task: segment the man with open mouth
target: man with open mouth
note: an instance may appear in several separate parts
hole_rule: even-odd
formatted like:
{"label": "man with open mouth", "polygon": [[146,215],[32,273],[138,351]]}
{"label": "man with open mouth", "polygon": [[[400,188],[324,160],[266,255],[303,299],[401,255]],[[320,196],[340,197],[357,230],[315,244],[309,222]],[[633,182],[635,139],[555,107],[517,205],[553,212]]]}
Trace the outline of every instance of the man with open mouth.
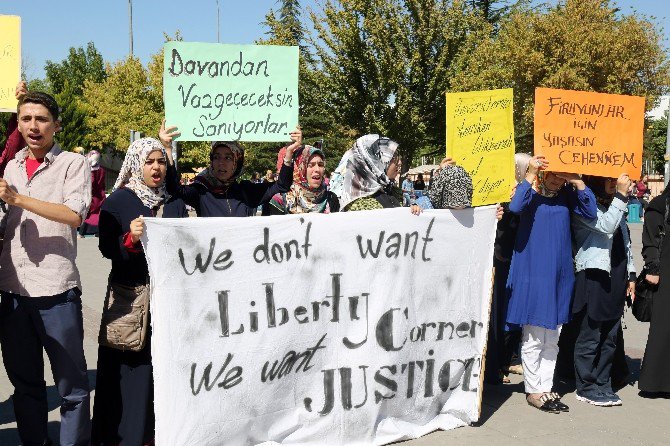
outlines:
{"label": "man with open mouth", "polygon": [[88,445],[90,441],[90,408],[87,369],[83,349],[83,327],[80,278],[75,262],[77,247],[76,229],[86,216],[91,200],[91,173],[89,164],[83,156],[62,150],[54,138],[60,126],[58,105],[53,97],[45,93],[28,91],[18,102],[18,128],[27,145],[8,163],[0,183],[0,198],[8,205],[0,224],[0,234],[3,238],[0,260],[0,339],[3,361],[14,390],[12,398],[20,438],[24,445],[51,445],[47,432],[47,397],[43,363],[43,350],[47,353],[51,364],[54,380],[62,401],[60,445]]}

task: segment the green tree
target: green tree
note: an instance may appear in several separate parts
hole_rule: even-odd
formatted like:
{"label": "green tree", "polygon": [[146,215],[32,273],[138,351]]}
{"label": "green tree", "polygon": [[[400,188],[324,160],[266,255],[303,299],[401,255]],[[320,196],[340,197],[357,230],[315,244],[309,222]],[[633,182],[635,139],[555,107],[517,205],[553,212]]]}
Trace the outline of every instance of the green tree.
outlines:
{"label": "green tree", "polygon": [[[157,91],[150,81],[150,70],[146,69],[137,58],[130,57],[107,67],[107,76],[101,83],[90,80],[85,81],[83,92],[83,107],[87,114],[86,123],[90,130],[86,137],[88,145],[102,149],[107,148],[124,152],[129,144],[129,130],[141,131],[148,135],[157,135],[163,115],[162,91]],[[158,63],[155,56],[151,63]]]}
{"label": "green tree", "polygon": [[540,10],[519,9],[501,22],[499,34],[495,35],[481,32],[471,34],[465,45],[470,48],[461,54],[455,71],[451,91],[462,91],[507,88],[514,88],[514,113],[516,146],[518,151],[532,152],[533,148],[533,124],[534,92],[536,87],[546,87],[645,96],[648,104],[653,104],[658,96],[664,92],[670,84],[670,74],[667,56],[662,44],[662,37],[657,27],[647,19],[635,14],[622,16],[609,0],[563,0],[551,8]]}
{"label": "green tree", "polygon": [[55,97],[61,109],[61,120],[63,129],[57,136],[57,140],[65,150],[71,150],[75,147],[84,145],[86,137],[89,132],[85,118],[86,112],[82,105],[81,99],[84,85],[86,81],[97,82],[102,82],[106,75],[103,59],[91,41],[85,48],[70,48],[68,55],[64,60],[58,63],[47,61],[45,67],[46,79],[33,81],[28,86],[29,90],[35,90],[46,91]]}
{"label": "green tree", "polygon": [[85,122],[86,114],[81,104],[81,97],[75,93],[76,88],[72,87],[70,82],[66,82],[62,91],[54,96],[60,106],[60,119],[63,124],[62,129],[56,136],[56,138],[63,149],[70,151],[76,147],[85,145],[85,139],[88,132]]}
{"label": "green tree", "polygon": [[490,23],[495,25],[501,20],[509,14],[512,9],[522,4],[529,3],[526,1],[492,0],[469,0],[471,7],[475,10],[480,12],[484,18]]}
{"label": "green tree", "polygon": [[[107,66],[107,77],[100,82],[86,81],[83,90],[83,106],[87,114],[86,122],[90,129],[86,140],[92,146],[124,153],[128,148],[130,130],[140,131],[148,136],[156,137],[165,114],[163,100],[163,49],[151,57],[150,61],[145,68],[137,58],[129,58]],[[208,163],[208,142],[184,142],[179,144],[179,167],[182,172],[189,172],[193,168],[204,166]],[[181,40],[181,35],[178,31],[174,36],[165,35],[165,40]]]}
{"label": "green tree", "polygon": [[664,174],[665,158],[667,136],[668,124],[668,113],[666,112],[664,117],[649,121],[645,129],[644,142],[644,158],[652,160],[652,166],[654,173]]}
{"label": "green tree", "polygon": [[77,48],[71,47],[67,56],[61,63],[55,63],[49,60],[46,63],[45,67],[46,79],[49,84],[51,92],[58,94],[62,92],[69,85],[74,95],[81,96],[85,80],[96,82],[101,82],[106,76],[104,61],[101,55],[97,50],[93,42],[88,42],[86,49],[81,47]]}
{"label": "green tree", "polygon": [[464,45],[470,35],[481,30],[491,33],[491,27],[471,5],[461,0],[327,0],[321,13],[311,13],[315,32],[312,43],[316,51],[315,68],[323,71],[326,77],[320,86],[320,91],[330,93],[323,97],[322,106],[331,111],[343,125],[354,130],[357,135],[368,133],[381,133],[398,141],[405,161],[411,160],[416,153],[428,151],[444,153],[445,137],[445,93],[451,86],[455,61],[468,46]]}
{"label": "green tree", "polygon": [[[296,46],[300,47],[299,84],[299,121],[303,131],[305,144],[323,143],[327,166],[331,171],[337,165],[343,152],[350,146],[353,133],[336,121],[336,115],[324,105],[324,74],[314,67],[314,59],[305,40],[305,31],[302,24],[301,9],[298,0],[282,0],[278,12],[271,10],[267,15],[264,23],[267,28],[267,38],[257,41],[258,44]],[[263,173],[268,169],[276,170],[277,150],[282,144],[247,144],[247,156],[246,161],[248,174],[257,171]]]}

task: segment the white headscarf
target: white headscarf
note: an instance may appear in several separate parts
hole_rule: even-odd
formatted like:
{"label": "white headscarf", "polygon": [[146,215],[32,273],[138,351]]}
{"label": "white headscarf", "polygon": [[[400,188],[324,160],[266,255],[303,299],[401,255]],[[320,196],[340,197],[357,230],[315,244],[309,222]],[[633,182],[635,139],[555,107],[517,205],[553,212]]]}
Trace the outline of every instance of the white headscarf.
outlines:
{"label": "white headscarf", "polygon": [[133,191],[140,199],[144,205],[151,209],[158,206],[169,198],[164,182],[160,187],[154,188],[148,187],[144,181],[143,168],[147,159],[152,152],[157,151],[161,151],[163,156],[167,159],[167,155],[165,149],[159,141],[153,138],[143,138],[133,142],[128,149],[118,177],[113,189],[113,191],[124,187]]}

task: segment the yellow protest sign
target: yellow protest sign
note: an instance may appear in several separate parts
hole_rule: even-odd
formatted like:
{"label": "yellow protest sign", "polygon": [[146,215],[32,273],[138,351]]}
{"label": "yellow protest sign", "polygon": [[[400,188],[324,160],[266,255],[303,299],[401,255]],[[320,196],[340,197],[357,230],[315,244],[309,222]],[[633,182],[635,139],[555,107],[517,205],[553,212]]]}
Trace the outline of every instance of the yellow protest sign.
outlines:
{"label": "yellow protest sign", "polygon": [[446,146],[447,155],[451,157],[472,176],[474,191],[472,205],[477,206],[508,201],[514,182],[514,156],[515,152],[513,118],[513,89],[500,89],[496,90],[455,93],[446,93],[447,125],[446,133],[447,137]]}
{"label": "yellow protest sign", "polygon": [[20,35],[20,17],[16,16],[0,15],[0,111],[9,112],[16,112],[17,102],[15,98],[15,88],[20,79],[21,64]]}

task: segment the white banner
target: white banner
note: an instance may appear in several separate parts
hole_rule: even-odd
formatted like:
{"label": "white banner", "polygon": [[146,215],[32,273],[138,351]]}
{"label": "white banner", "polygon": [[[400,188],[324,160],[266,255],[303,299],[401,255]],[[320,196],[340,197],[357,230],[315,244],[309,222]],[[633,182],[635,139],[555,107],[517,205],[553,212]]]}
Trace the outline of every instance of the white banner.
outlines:
{"label": "white banner", "polygon": [[479,419],[482,359],[488,324],[495,222],[494,206],[456,211],[428,211],[417,217],[406,208],[346,213],[244,218],[146,219],[147,231],[143,240],[151,278],[152,351],[155,383],[156,441],[160,445],[243,445],[264,444],[335,445],[378,445],[421,436],[435,430],[464,426]]}

